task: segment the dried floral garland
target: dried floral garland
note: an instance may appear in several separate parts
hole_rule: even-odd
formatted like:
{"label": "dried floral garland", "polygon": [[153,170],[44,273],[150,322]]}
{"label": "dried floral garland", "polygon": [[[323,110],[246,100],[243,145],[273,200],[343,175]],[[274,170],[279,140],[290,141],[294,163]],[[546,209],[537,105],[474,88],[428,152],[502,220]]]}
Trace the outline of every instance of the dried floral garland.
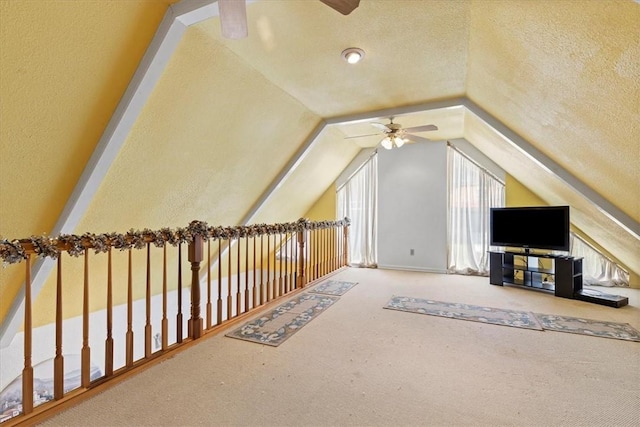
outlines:
{"label": "dried floral garland", "polygon": [[56,259],[62,251],[66,251],[72,256],[80,256],[87,250],[92,249],[97,253],[106,252],[113,248],[120,250],[139,249],[152,244],[157,247],[162,247],[168,244],[175,246],[181,243],[192,242],[197,235],[206,240],[228,240],[266,235],[274,235],[347,226],[351,223],[348,218],[336,221],[318,221],[314,222],[302,218],[295,222],[274,224],[257,224],[233,227],[209,226],[204,221],[192,221],[187,227],[174,229],[164,228],[156,230],[145,229],[141,231],[132,229],[124,234],[114,233],[97,234],[87,233],[80,235],[62,234],[55,238],[44,236],[32,236],[27,239],[15,240],[0,239],[0,256],[4,265],[18,263],[26,259],[30,250],[39,257],[48,257]]}

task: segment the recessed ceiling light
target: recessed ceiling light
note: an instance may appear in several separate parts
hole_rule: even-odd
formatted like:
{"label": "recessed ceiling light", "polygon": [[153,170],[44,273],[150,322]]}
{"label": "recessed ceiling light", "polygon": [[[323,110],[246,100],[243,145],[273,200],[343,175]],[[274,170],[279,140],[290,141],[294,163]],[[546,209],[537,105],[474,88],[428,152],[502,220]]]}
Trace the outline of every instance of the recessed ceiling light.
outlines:
{"label": "recessed ceiling light", "polygon": [[365,54],[363,50],[359,48],[352,47],[344,50],[341,55],[349,64],[355,64],[364,58]]}

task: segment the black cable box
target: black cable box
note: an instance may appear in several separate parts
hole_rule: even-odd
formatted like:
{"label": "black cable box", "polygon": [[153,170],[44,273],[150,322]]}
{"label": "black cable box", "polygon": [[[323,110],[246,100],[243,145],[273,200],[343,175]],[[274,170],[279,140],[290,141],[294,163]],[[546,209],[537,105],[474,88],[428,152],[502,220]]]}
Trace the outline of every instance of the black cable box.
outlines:
{"label": "black cable box", "polygon": [[593,293],[584,289],[575,293],[574,298],[580,300],[607,306],[618,308],[628,305],[628,298],[620,295],[616,295],[603,293]]}

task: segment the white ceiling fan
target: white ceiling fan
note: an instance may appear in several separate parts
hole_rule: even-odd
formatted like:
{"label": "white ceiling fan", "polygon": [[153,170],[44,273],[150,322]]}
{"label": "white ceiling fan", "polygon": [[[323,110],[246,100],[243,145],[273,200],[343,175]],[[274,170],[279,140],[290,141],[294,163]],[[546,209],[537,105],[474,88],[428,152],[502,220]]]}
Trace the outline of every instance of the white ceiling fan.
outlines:
{"label": "white ceiling fan", "polygon": [[[226,38],[235,39],[239,39],[247,37],[248,33],[247,25],[246,4],[245,0],[218,0],[218,5],[221,24],[222,35]],[[359,6],[360,0],[319,0],[344,15],[348,15]]]}
{"label": "white ceiling fan", "polygon": [[[371,125],[381,130],[384,138],[375,145],[380,144],[387,149],[398,148],[406,143],[423,142],[429,142],[429,139],[413,134],[418,133],[438,130],[438,126],[431,124],[405,128],[400,124],[393,122],[393,117],[389,117],[390,123],[386,124],[378,123],[371,123]],[[374,134],[360,135],[344,138],[349,139],[366,137],[380,135],[380,133],[376,133]]]}

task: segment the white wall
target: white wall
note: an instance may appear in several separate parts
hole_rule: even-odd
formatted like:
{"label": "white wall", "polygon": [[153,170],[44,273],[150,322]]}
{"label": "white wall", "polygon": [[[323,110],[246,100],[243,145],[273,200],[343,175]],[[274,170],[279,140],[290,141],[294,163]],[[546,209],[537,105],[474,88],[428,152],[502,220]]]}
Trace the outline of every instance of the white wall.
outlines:
{"label": "white wall", "polygon": [[[378,267],[383,268],[404,269],[445,273],[447,261],[447,144],[443,141],[436,142],[408,144],[399,149],[390,150],[378,149]],[[411,256],[411,248],[415,252]]]}

